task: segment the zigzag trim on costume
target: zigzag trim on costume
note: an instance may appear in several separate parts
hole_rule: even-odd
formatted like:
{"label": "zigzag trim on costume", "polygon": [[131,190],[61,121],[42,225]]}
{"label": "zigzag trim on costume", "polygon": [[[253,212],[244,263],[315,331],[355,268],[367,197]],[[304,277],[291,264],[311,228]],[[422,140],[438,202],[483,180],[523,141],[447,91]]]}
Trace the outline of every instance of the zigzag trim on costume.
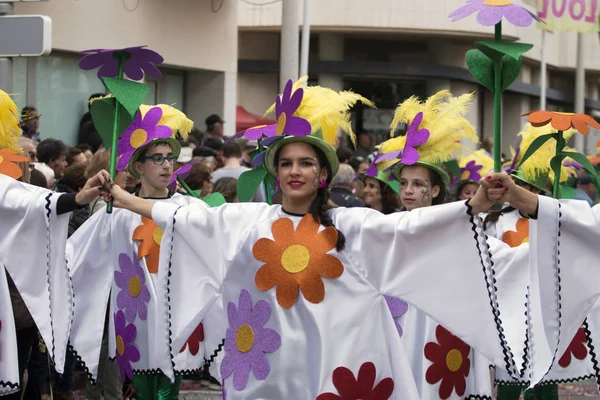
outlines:
{"label": "zigzag trim on costume", "polygon": [[204,358],[205,365],[208,367],[212,364],[218,355],[222,350],[224,346],[225,342],[225,340],[224,338],[221,342],[210,357],[209,358],[209,359]]}
{"label": "zigzag trim on costume", "polygon": [[[544,380],[538,383],[536,386],[543,386],[551,384],[555,384],[572,383],[576,382],[591,379],[595,377],[591,374],[574,378]],[[511,381],[495,380],[495,385],[514,386],[529,386],[529,381]]]}
{"label": "zigzag trim on costume", "polygon": [[595,374],[595,379],[597,386],[598,390],[600,390],[600,370],[598,362],[597,355],[595,351],[595,347],[592,340],[591,333],[589,326],[586,319],[583,324],[583,327],[585,331],[587,340],[587,345],[591,359],[592,364]]}
{"label": "zigzag trim on costume", "polygon": [[89,369],[86,364],[79,355],[78,353],[70,343],[68,345],[68,351],[71,351],[75,357],[79,366],[83,369],[87,377],[91,384],[95,386],[96,385],[96,381],[93,377],[89,370]]}
{"label": "zigzag trim on costume", "polygon": [[469,395],[465,397],[465,400],[493,400],[491,396],[485,395]]}
{"label": "zigzag trim on costume", "polygon": [[523,361],[521,365],[520,376],[523,377],[527,371],[527,367],[529,363],[529,332],[530,324],[529,301],[529,284],[527,288],[525,308],[526,309],[525,313],[526,321],[526,332],[524,344],[524,352]]}
{"label": "zigzag trim on costume", "polygon": [[49,297],[49,311],[50,323],[52,339],[52,358],[55,359],[55,343],[53,322],[52,313],[52,301],[51,268],[51,244],[50,240],[51,236],[50,224],[51,214],[51,197],[53,193],[52,191],[45,197],[46,203],[45,207],[46,211],[47,235],[46,245],[47,249],[47,271],[47,281]]}
{"label": "zigzag trim on costume", "polygon": [[[476,224],[475,217],[472,213],[472,208],[469,201],[466,202],[467,209],[467,213],[470,217],[471,227],[482,267],[484,274],[489,297],[493,313],[497,331],[503,351],[506,370],[511,376],[515,376],[517,369],[514,361],[514,357],[506,340],[502,326],[496,293],[497,291],[495,274],[494,269],[494,265],[491,252],[487,243],[487,236],[481,227],[481,224]],[[483,246],[489,262],[489,267],[484,261],[482,249]]]}
{"label": "zigzag trim on costume", "polygon": [[[10,388],[11,390],[16,389],[14,390],[19,389],[19,383],[6,382],[1,380],[0,381],[0,387]],[[8,394],[7,392],[6,394]]]}
{"label": "zigzag trim on costume", "polygon": [[170,290],[170,278],[172,274],[171,270],[172,264],[172,258],[174,246],[174,235],[176,220],[176,216],[181,206],[175,210],[173,216],[172,227],[170,249],[167,276],[167,315],[169,346],[169,352],[171,359],[171,363],[174,371],[175,369],[175,363],[174,361],[175,355],[173,352],[172,338],[171,321],[171,313]]}

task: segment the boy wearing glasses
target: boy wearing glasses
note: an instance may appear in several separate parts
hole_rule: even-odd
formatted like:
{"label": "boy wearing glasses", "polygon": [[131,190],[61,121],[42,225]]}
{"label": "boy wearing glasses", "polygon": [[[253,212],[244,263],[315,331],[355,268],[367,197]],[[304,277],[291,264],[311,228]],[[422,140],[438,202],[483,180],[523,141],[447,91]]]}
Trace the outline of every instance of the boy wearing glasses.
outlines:
{"label": "boy wearing glasses", "polygon": [[[202,366],[205,357],[203,338],[194,334],[182,349],[170,349],[177,375],[174,385],[158,368],[157,360],[169,346],[169,332],[158,331],[155,321],[169,317],[168,298],[157,298],[157,285],[164,284],[157,279],[163,231],[150,219],[144,218],[127,210],[114,208],[111,215],[101,211],[93,215],[68,241],[67,254],[76,301],[70,340],[74,352],[94,380],[108,358],[115,358],[126,393],[135,390],[137,399],[177,399],[182,375],[198,371]],[[173,169],[181,148],[175,136],[188,134],[194,124],[183,113],[169,106],[161,105],[155,107],[141,106],[133,123],[120,137],[118,146],[118,170],[126,170],[141,181],[134,191],[137,196],[185,205],[197,199],[176,193],[169,188],[173,174]],[[108,309],[108,346],[102,346],[107,305]]]}

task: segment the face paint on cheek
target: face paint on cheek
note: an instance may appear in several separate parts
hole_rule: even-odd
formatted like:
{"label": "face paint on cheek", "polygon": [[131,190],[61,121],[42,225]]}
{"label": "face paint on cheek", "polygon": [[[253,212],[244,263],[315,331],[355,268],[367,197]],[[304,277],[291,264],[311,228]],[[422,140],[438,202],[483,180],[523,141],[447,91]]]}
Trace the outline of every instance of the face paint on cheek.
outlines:
{"label": "face paint on cheek", "polygon": [[430,198],[430,194],[429,192],[430,186],[429,182],[426,182],[425,185],[424,189],[422,191],[422,202],[424,203],[428,202]]}

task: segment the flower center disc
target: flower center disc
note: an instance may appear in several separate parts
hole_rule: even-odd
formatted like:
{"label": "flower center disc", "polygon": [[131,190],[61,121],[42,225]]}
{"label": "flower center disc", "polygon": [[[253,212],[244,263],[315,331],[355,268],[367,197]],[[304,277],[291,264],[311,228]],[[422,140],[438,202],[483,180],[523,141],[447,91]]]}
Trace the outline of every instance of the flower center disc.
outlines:
{"label": "flower center disc", "polygon": [[128,289],[132,297],[135,298],[140,294],[141,290],[141,284],[140,280],[138,276],[134,276],[130,278],[128,286]]}
{"label": "flower center disc", "polygon": [[308,267],[310,259],[310,254],[307,248],[301,245],[292,245],[287,248],[283,253],[281,261],[283,268],[287,271],[291,273],[297,273],[302,271]]}
{"label": "flower center disc", "polygon": [[5,160],[4,159],[1,155],[0,158],[0,164],[3,164],[1,163]]}
{"label": "flower center disc", "polygon": [[137,129],[131,134],[130,141],[130,145],[134,148],[136,149],[140,147],[146,142],[147,136],[147,132],[143,129]]}
{"label": "flower center disc", "polygon": [[254,333],[250,325],[246,324],[239,327],[237,331],[236,336],[236,343],[238,348],[241,353],[246,353],[252,349],[254,342],[255,336],[254,338]]}
{"label": "flower center disc", "polygon": [[118,335],[116,338],[116,342],[117,350],[119,356],[123,356],[125,351],[125,345],[123,340],[121,336]]}
{"label": "flower center disc", "polygon": [[160,245],[162,240],[163,235],[163,231],[158,226],[153,232],[153,238],[154,242],[158,245]]}
{"label": "flower center disc", "polygon": [[286,124],[287,118],[285,113],[281,113],[277,121],[276,135],[282,135]]}
{"label": "flower center disc", "polygon": [[515,4],[511,2],[512,1],[502,0],[486,0],[482,3],[485,5],[490,6],[507,6]]}
{"label": "flower center disc", "polygon": [[462,354],[459,350],[455,349],[451,349],[447,354],[446,359],[446,363],[448,368],[451,372],[455,372],[459,370],[463,362],[463,359]]}

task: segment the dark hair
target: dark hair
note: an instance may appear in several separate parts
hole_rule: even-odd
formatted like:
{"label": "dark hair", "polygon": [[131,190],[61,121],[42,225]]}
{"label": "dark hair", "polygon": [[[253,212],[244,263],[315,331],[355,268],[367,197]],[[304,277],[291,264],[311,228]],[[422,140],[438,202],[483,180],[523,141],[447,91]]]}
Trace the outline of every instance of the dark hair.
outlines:
{"label": "dark hair", "polygon": [[199,146],[199,147],[194,148],[192,153],[192,157],[216,157],[217,155],[216,151],[208,147],[203,146]]}
{"label": "dark hair", "polygon": [[439,173],[438,173],[430,168],[427,168],[429,172],[431,185],[432,189],[435,186],[439,186],[440,190],[437,197],[432,198],[432,205],[438,205],[446,203],[448,199],[447,200],[448,194],[448,190]]}
{"label": "dark hair", "polygon": [[501,215],[509,213],[515,210],[515,208],[509,206],[509,207],[504,208],[499,211],[493,211],[488,214],[485,218],[483,222],[483,226],[487,229],[489,223],[490,224],[497,223]]}
{"label": "dark hair", "polygon": [[83,153],[81,149],[77,147],[69,147],[68,150],[66,160],[68,165],[72,165],[75,158],[76,157]]}
{"label": "dark hair", "polygon": [[62,141],[50,138],[42,141],[38,144],[37,149],[37,155],[39,162],[47,164],[51,161],[56,160],[62,157],[67,155],[68,148]]}
{"label": "dark hair", "polygon": [[459,201],[460,199],[460,195],[464,187],[468,185],[469,184],[473,184],[479,186],[479,183],[474,181],[468,180],[464,181],[459,182],[455,189],[454,198],[455,201]]}
{"label": "dark hair", "polygon": [[378,180],[381,196],[382,213],[386,215],[391,214],[398,211],[400,207],[400,203],[399,198],[397,193],[387,185],[382,182]]}
{"label": "dark hair", "polygon": [[359,156],[355,156],[351,158],[350,158],[348,162],[349,165],[353,168],[355,172],[358,172],[359,169],[361,164],[364,163],[368,163],[368,161],[364,158]]}
{"label": "dark hair", "polygon": [[350,148],[343,146],[341,147],[340,147],[336,150],[336,154],[340,163],[344,163],[349,162],[349,161],[354,155],[354,153]]}
{"label": "dark hair", "polygon": [[172,146],[169,143],[165,142],[161,142],[155,143],[151,142],[142,147],[138,159],[140,162],[142,158],[146,157],[147,153],[150,148],[155,148],[160,146],[164,146],[168,147],[172,150],[173,150]]}
{"label": "dark hair", "polygon": [[218,138],[214,137],[207,137],[202,146],[207,147],[217,151],[223,150],[224,145],[222,141]]}
{"label": "dark hair", "polygon": [[221,193],[225,199],[229,203],[233,203],[237,195],[237,179],[230,177],[222,177],[215,182],[213,188],[213,193]]}
{"label": "dark hair", "polygon": [[227,142],[226,142],[223,147],[223,157],[226,158],[241,158],[242,156],[242,151],[240,145],[235,140],[231,140]]}
{"label": "dark hair", "polygon": [[[338,233],[336,248],[337,252],[344,251],[346,239],[343,233],[336,229],[328,212],[330,208],[329,201],[330,194],[328,187],[323,188],[318,188],[316,197],[311,204],[309,210],[315,222],[327,227],[334,227]],[[316,153],[321,168],[326,168],[328,173],[327,182],[329,184],[333,178],[332,170],[324,153],[318,148],[316,146],[310,145]],[[275,165],[278,165],[279,161],[279,154],[283,147],[278,150],[275,156]]]}
{"label": "dark hair", "polygon": [[88,144],[86,143],[82,143],[75,146],[75,147],[79,149],[83,152],[90,151],[93,153],[94,153],[94,151],[92,147]]}
{"label": "dark hair", "polygon": [[83,187],[86,185],[87,179],[85,176],[86,165],[81,164],[79,165],[75,165],[69,166],[65,169],[64,174],[62,179],[62,183],[75,191],[79,191]]}
{"label": "dark hair", "polygon": [[209,181],[211,178],[211,169],[204,163],[202,162],[197,164],[192,167],[188,176],[185,181],[192,190],[201,190],[203,183]]}

